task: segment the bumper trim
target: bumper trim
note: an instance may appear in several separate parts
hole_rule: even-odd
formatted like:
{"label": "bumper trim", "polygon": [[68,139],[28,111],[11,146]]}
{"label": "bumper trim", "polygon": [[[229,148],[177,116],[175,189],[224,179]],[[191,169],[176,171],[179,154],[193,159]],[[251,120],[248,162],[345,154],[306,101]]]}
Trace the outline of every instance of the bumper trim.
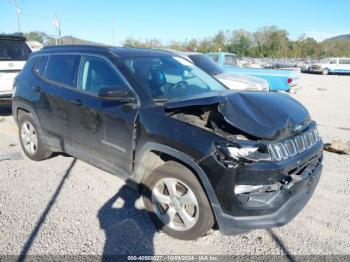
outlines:
{"label": "bumper trim", "polygon": [[222,213],[221,214],[220,218],[216,217],[220,231],[224,234],[239,234],[253,229],[278,227],[286,224],[292,220],[305,206],[311,197],[318,183],[322,168],[322,164],[320,164],[309,177],[302,181],[295,183],[295,185],[289,189],[285,189],[279,193],[287,193],[292,195],[278,210],[271,214],[256,216],[252,216],[236,217]]}

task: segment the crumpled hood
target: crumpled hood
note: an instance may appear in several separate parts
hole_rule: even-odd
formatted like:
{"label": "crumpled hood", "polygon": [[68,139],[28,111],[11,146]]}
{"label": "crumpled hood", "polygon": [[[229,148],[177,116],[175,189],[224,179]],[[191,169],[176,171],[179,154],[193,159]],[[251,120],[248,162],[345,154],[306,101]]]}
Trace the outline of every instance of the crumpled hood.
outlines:
{"label": "crumpled hood", "polygon": [[218,110],[223,116],[226,121],[233,126],[252,136],[263,139],[271,140],[276,139],[284,139],[300,131],[309,125],[311,121],[307,109],[297,101],[288,95],[274,92],[245,92],[226,91],[222,92],[213,92],[185,99],[167,102],[164,106],[166,110],[176,110],[193,106],[218,105]]}

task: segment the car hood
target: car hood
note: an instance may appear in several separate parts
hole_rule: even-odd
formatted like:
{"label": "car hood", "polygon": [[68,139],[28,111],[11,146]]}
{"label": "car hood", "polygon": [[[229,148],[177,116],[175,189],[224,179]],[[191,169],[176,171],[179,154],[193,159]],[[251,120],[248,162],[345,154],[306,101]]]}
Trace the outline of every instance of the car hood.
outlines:
{"label": "car hood", "polygon": [[269,86],[267,81],[261,78],[256,77],[248,75],[237,74],[228,72],[220,74],[214,76],[220,81],[224,82],[226,85],[226,83],[235,82],[232,84],[233,88],[229,86],[231,89],[235,89],[234,85],[236,82],[240,83],[247,88],[244,89],[248,90],[265,91],[269,91]]}
{"label": "car hood", "polygon": [[228,123],[234,127],[252,136],[262,139],[270,140],[283,139],[299,132],[309,125],[311,121],[307,109],[297,101],[288,95],[274,92],[246,92],[225,91],[221,92],[213,92],[200,95],[185,99],[166,102],[164,106],[167,111],[178,110],[190,107],[197,106],[217,105],[217,109]]}

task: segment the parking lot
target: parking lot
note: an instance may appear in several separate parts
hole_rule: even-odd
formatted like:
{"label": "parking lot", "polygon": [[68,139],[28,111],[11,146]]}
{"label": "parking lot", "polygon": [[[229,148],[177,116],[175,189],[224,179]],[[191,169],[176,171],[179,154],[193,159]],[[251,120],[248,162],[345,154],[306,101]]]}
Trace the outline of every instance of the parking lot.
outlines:
{"label": "parking lot", "polygon": [[[125,186],[122,180],[75,159],[60,155],[43,162],[32,162],[24,156],[19,144],[16,127],[8,107],[1,106],[0,113],[0,255],[30,255],[35,254],[80,255],[144,254],[151,255],[202,255],[206,254],[215,255],[256,255],[285,254],[289,256],[316,254],[350,254],[350,156],[324,152],[324,168],[320,182],[312,199],[303,211],[288,225],[270,230],[255,230],[245,234],[232,236],[225,236],[213,230],[207,235],[195,241],[188,242],[174,239],[161,232],[155,230],[144,209],[139,194]],[[336,139],[350,140],[350,76],[329,76],[302,74],[300,80],[302,88],[294,97],[304,104],[310,111],[312,117],[318,122],[320,133],[326,143]]]}

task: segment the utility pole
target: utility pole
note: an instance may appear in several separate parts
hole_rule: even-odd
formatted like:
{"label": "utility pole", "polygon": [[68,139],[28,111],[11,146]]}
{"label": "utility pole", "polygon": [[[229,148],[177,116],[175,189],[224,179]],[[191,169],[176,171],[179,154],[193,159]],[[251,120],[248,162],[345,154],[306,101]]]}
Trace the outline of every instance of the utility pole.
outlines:
{"label": "utility pole", "polygon": [[56,45],[59,45],[60,44],[61,32],[60,21],[57,17],[55,18],[54,19],[52,23],[53,25],[56,29],[57,30]]}
{"label": "utility pole", "polygon": [[115,36],[115,16],[113,16],[112,19],[112,41],[114,47],[116,45]]}
{"label": "utility pole", "polygon": [[17,22],[17,28],[19,33],[21,32],[20,21],[20,8],[19,8],[17,0],[11,0],[12,3],[15,9]]}

